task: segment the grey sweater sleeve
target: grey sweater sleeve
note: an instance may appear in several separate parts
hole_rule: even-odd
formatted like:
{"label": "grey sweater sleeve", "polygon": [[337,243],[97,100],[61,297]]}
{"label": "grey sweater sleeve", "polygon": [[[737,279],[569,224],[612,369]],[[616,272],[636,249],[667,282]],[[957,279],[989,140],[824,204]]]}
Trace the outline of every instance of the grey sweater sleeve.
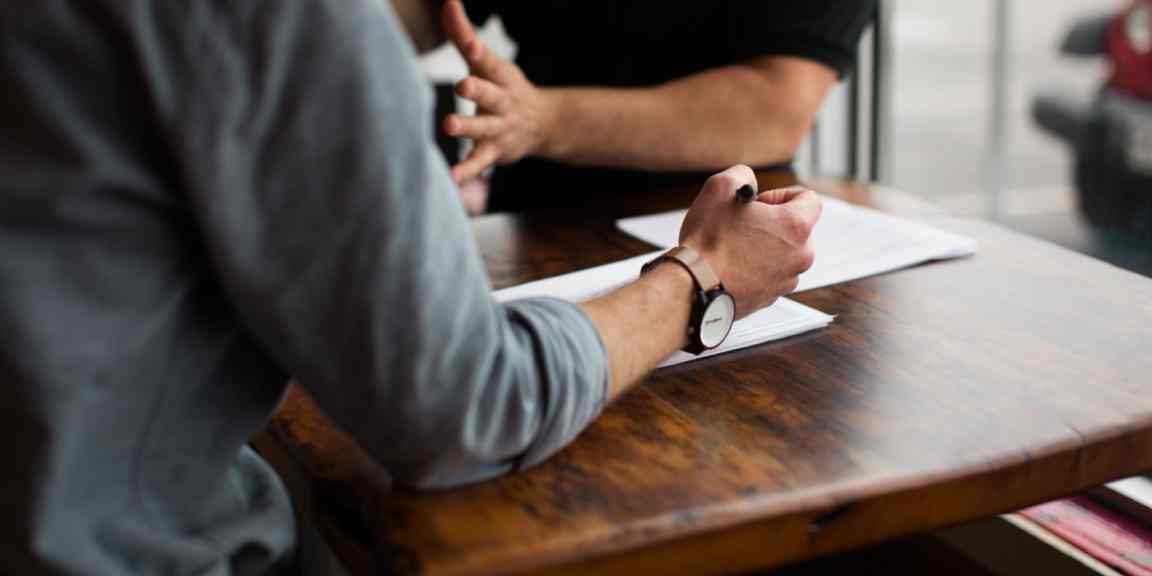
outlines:
{"label": "grey sweater sleeve", "polygon": [[[494,302],[457,191],[433,142],[430,90],[387,2],[368,0],[305,0],[297,2],[194,3],[190,21],[204,22],[167,53],[155,56],[192,70],[187,76],[158,79],[158,102],[169,102],[192,211],[218,277],[248,331],[315,396],[322,408],[374,455],[400,484],[441,487],[480,480],[537,463],[564,446],[597,415],[607,395],[606,355],[594,326],[576,305],[554,300],[526,300],[503,305]],[[227,14],[213,13],[221,3],[232,6]]]}

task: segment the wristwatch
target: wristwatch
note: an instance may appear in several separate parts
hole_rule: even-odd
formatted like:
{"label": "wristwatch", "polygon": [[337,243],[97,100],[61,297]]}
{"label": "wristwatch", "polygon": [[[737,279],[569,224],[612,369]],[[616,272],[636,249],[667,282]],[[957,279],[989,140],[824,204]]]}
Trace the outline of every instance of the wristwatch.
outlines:
{"label": "wristwatch", "polygon": [[734,298],[725,288],[711,268],[694,249],[684,246],[678,246],[668,251],[642,266],[642,275],[661,262],[668,261],[674,262],[685,268],[692,277],[696,288],[688,328],[689,343],[683,350],[693,354],[698,354],[717,347],[728,337],[734,322],[736,310]]}

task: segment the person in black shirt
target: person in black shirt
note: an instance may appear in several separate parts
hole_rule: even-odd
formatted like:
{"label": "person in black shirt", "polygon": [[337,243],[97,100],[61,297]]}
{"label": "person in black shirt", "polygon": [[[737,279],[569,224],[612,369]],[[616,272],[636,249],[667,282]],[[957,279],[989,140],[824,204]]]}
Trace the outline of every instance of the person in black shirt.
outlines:
{"label": "person in black shirt", "polygon": [[[476,116],[450,115],[444,122],[446,133],[475,141],[471,154],[452,169],[458,182],[471,180],[496,163],[488,209],[498,211],[594,204],[596,195],[656,187],[686,173],[706,173],[737,162],[763,168],[789,162],[807,134],[828,90],[849,71],[860,35],[876,11],[875,0],[840,2],[829,0],[686,2],[547,1],[499,2],[468,0],[467,11],[458,0],[443,4],[441,28],[468,62],[471,74],[457,85],[458,94],[478,104]],[[497,13],[519,48],[515,64],[503,60],[477,40],[472,26]],[[425,17],[423,30],[433,28]]]}

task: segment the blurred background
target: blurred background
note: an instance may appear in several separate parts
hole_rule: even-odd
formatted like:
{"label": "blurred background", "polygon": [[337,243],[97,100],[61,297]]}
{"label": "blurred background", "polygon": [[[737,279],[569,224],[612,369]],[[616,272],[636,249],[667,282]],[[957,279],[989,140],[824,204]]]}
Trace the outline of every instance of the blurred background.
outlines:
{"label": "blurred background", "polygon": [[[1002,213],[1017,215],[1070,211],[1074,205],[1071,176],[1071,159],[1066,145],[1038,130],[1029,113],[1030,102],[1041,86],[1059,87],[1088,97],[1098,89],[1109,69],[1103,59],[1073,59],[1061,56],[1057,49],[1073,20],[1109,11],[1108,0],[1017,0],[1007,3],[1010,10],[1003,53],[997,53],[996,22],[999,1],[957,2],[938,0],[895,0],[891,3],[891,140],[888,152],[889,184],[928,196],[956,213],[980,215],[992,211],[994,197],[972,185],[985,183],[986,151],[996,137],[1005,137]],[[992,121],[996,89],[995,60],[1006,59],[1006,125],[1001,136],[995,132]],[[1122,5],[1112,1],[1112,9]]]}
{"label": "blurred background", "polygon": [[[1097,165],[1088,171],[1091,187],[1076,184],[1074,137],[1061,138],[1038,122],[1036,108],[1056,101],[1062,112],[1095,113],[1102,87],[1112,73],[1113,65],[1105,56],[1072,56],[1062,49],[1074,29],[1107,16],[1118,16],[1131,2],[1110,0],[988,0],[960,3],[941,0],[884,0],[879,27],[862,40],[855,108],[858,118],[851,117],[853,84],[842,84],[828,101],[816,132],[799,159],[798,169],[808,177],[851,176],[888,185],[935,204],[953,215],[985,218],[1145,275],[1152,275],[1152,171],[1144,173],[1142,184]],[[856,153],[844,145],[846,124],[861,125]],[[1146,100],[1137,119],[1152,123],[1152,100]],[[1100,158],[1119,157],[1118,151],[1086,146]],[[1113,219],[1108,212],[1126,212],[1130,218]],[[1126,130],[1119,129],[1108,136],[1116,139]],[[852,168],[870,162],[870,169]]]}
{"label": "blurred background", "polygon": [[[1112,70],[1105,58],[1071,58],[1058,50],[1075,21],[1118,12],[1129,3],[1106,0],[1032,0],[956,2],[937,0],[890,0],[888,8],[891,14],[888,143],[879,180],[931,200],[954,214],[981,216],[1000,221],[1004,225],[1093,255],[1147,275],[1152,273],[1152,241],[1139,230],[1114,231],[1112,226],[1092,225],[1078,209],[1078,192],[1073,177],[1073,153],[1067,143],[1040,129],[1031,112],[1035,99],[1044,94],[1054,94],[1089,105]],[[1152,195],[1152,184],[1144,192]]]}

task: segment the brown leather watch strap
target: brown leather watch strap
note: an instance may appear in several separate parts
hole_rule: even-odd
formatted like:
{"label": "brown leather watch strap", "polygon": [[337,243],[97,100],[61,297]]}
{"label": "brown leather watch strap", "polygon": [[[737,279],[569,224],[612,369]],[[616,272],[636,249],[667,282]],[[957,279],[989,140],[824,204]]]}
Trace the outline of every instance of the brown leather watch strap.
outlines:
{"label": "brown leather watch strap", "polygon": [[686,246],[678,246],[671,249],[644,266],[644,271],[664,260],[669,259],[676,261],[689,271],[695,280],[699,288],[706,293],[720,286],[720,280],[711,268],[696,250]]}

